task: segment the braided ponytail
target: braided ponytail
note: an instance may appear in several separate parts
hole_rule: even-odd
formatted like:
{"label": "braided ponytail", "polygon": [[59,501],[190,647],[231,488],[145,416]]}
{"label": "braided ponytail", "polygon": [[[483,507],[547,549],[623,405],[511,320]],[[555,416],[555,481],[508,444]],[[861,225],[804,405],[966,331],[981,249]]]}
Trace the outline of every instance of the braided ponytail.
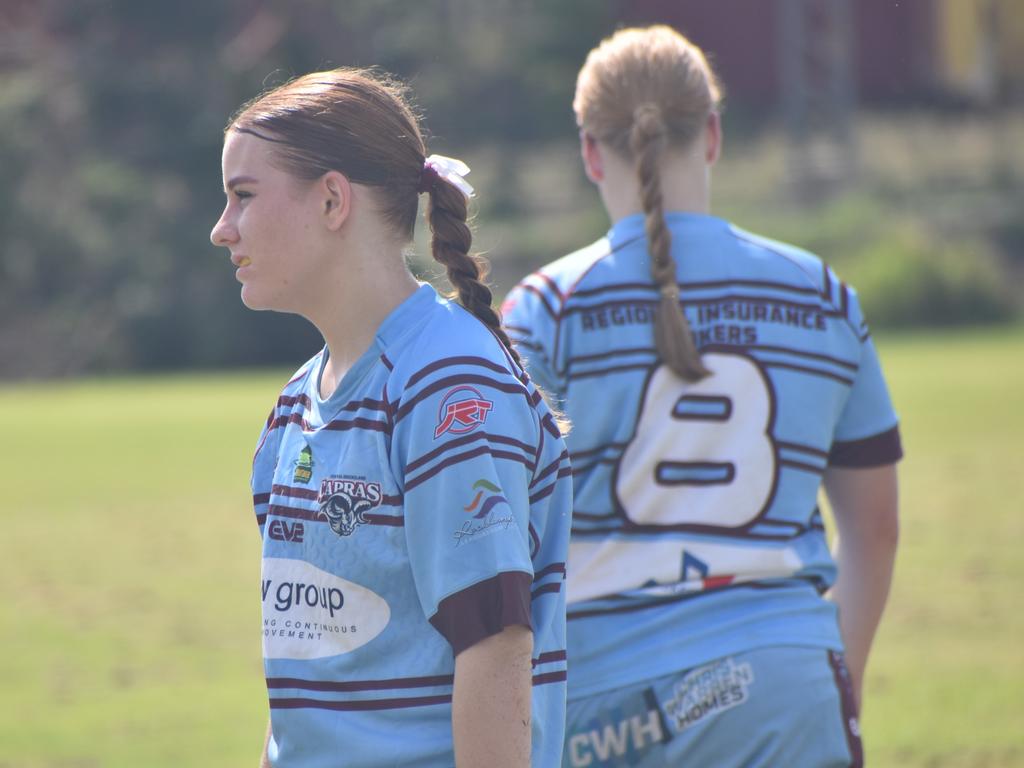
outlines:
{"label": "braided ponytail", "polygon": [[630,151],[634,159],[640,183],[640,193],[651,260],[651,273],[661,293],[661,298],[655,314],[654,331],[656,347],[660,358],[674,372],[686,381],[695,382],[709,375],[695,346],[688,322],[679,302],[679,290],[676,278],[676,262],[671,253],[671,236],[665,222],[659,165],[660,158],[667,145],[667,132],[660,108],[654,103],[645,103],[635,108],[629,138]]}
{"label": "braided ponytail", "polygon": [[428,188],[428,201],[426,215],[432,233],[431,248],[433,258],[446,268],[447,276],[455,291],[460,304],[482,322],[495,334],[518,365],[523,367],[519,356],[502,326],[500,316],[492,305],[492,292],[483,281],[487,271],[487,262],[482,257],[468,253],[472,242],[472,234],[467,222],[467,201],[462,192],[451,184],[441,179],[436,179]]}

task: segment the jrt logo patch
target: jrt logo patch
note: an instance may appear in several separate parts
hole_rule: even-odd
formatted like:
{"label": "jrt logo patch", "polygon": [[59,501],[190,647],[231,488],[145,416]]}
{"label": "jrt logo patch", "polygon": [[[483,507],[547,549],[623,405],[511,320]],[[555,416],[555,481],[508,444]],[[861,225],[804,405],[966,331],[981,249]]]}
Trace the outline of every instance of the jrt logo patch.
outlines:
{"label": "jrt logo patch", "polygon": [[434,440],[447,433],[465,434],[473,431],[484,423],[493,406],[493,402],[485,399],[479,391],[472,387],[463,385],[453,388],[447,392],[441,402],[434,436]]}

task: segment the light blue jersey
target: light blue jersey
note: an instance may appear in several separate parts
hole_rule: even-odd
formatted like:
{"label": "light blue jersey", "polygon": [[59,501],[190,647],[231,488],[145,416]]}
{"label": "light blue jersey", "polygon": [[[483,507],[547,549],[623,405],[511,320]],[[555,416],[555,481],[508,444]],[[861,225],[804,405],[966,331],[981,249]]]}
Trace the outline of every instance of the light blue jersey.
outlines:
{"label": "light blue jersey", "polygon": [[454,761],[451,724],[454,654],[511,624],[531,625],[534,635],[532,722],[533,765],[558,766],[563,742],[566,666],[564,581],[571,501],[568,456],[557,426],[536,389],[484,324],[425,284],[384,320],[370,349],[349,371],[328,400],[318,397],[324,352],[310,360],[286,386],[264,429],[255,457],[252,482],[256,515],[263,535],[262,587],[264,654],[273,734],[268,755],[281,768],[326,768],[330,766],[451,766]]}
{"label": "light blue jersey", "polygon": [[667,215],[684,308],[710,377],[686,384],[657,361],[651,324],[660,295],[652,283],[642,215],[627,217],[616,224],[607,237],[538,271],[512,290],[504,308],[506,324],[536,381],[554,395],[574,425],[568,441],[573,468],[574,516],[568,575],[570,699],[596,694],[758,648],[782,645],[841,650],[834,606],[820,596],[836,578],[816,500],[825,467],[886,465],[900,457],[897,422],[856,296],[815,255],[749,234],[714,216],[676,213]]}

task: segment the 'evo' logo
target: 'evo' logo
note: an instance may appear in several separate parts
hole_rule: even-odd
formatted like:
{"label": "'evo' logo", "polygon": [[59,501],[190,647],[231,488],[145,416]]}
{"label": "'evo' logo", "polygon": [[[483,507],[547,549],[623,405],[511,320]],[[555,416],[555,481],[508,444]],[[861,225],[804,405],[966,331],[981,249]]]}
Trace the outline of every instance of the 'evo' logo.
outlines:
{"label": "'evo' logo", "polygon": [[273,519],[268,526],[268,534],[270,538],[279,541],[302,543],[304,538],[304,526],[302,522],[289,523],[288,521]]}

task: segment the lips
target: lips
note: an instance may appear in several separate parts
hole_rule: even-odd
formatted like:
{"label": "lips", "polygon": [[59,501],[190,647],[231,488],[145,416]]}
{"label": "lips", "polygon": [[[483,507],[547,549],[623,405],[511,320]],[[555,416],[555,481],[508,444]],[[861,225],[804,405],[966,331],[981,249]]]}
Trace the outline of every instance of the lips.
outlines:
{"label": "lips", "polygon": [[234,265],[239,268],[245,267],[251,265],[251,260],[249,257],[241,255],[232,255],[231,260]]}

